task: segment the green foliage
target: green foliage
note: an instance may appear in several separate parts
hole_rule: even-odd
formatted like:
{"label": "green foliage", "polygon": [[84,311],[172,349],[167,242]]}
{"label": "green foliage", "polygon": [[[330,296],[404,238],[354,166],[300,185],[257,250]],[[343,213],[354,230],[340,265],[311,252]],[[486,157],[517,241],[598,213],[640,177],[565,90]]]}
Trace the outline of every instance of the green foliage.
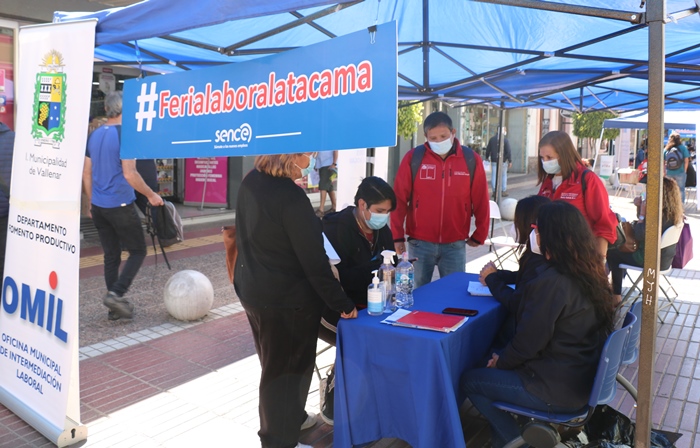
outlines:
{"label": "green foliage", "polygon": [[418,128],[418,126],[422,121],[423,103],[417,103],[409,106],[405,106],[411,102],[407,101],[399,101],[398,116],[398,125],[397,134],[405,139],[410,140],[413,136]]}
{"label": "green foliage", "polygon": [[[593,111],[585,113],[573,113],[573,134],[580,138],[599,139],[603,125],[605,119],[615,118],[615,114],[608,111]],[[602,138],[608,140],[615,139],[620,133],[619,129],[606,129]]]}

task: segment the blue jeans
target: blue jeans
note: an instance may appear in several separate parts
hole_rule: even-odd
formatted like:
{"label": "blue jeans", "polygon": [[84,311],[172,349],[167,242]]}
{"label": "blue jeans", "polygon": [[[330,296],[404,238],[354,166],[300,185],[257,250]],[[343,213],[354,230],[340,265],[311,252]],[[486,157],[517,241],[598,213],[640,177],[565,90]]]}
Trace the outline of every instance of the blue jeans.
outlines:
{"label": "blue jeans", "polygon": [[439,244],[413,239],[409,239],[409,255],[418,259],[414,264],[414,287],[416,288],[431,282],[434,268],[437,264],[440,277],[444,277],[455,272],[464,272],[466,261],[466,243],[462,240],[451,243]]}
{"label": "blue jeans", "polygon": [[493,448],[500,448],[520,435],[520,427],[517,421],[510,413],[499,410],[491,405],[495,400],[542,411],[561,412],[574,412],[575,410],[551,406],[544,401],[527,392],[518,374],[512,370],[503,370],[491,368],[481,368],[465,372],[460,381],[461,387],[471,402],[490,423]]}
{"label": "blue jeans", "polygon": [[[104,274],[107,290],[115,293],[120,297],[126,293],[139,270],[146,255],[146,247],[143,229],[134,203],[122,207],[108,208],[102,208],[92,204],[91,207],[92,219],[97,230],[104,253]],[[129,255],[120,274],[119,270],[121,263],[122,247],[128,251]]]}
{"label": "blue jeans", "polygon": [[680,174],[667,174],[667,177],[674,179],[678,185],[680,189],[681,194],[682,202],[685,203],[685,195],[686,173],[682,173]]}
{"label": "blue jeans", "polygon": [[[501,169],[501,191],[504,192],[507,190],[507,178],[508,162],[503,162]],[[496,190],[496,180],[497,168],[498,162],[491,162],[491,182],[492,190]]]}

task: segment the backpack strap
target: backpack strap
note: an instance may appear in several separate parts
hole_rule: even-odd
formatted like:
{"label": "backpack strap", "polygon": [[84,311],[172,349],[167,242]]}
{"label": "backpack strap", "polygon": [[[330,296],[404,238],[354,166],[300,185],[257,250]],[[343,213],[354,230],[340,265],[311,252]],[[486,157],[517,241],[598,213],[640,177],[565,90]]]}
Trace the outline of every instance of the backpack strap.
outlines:
{"label": "backpack strap", "polygon": [[[410,164],[412,179],[412,186],[415,182],[415,178],[422,162],[426,149],[425,144],[415,147]],[[467,146],[461,146],[463,154],[470,176],[470,188],[472,187],[476,168],[476,159],[473,150]],[[409,196],[409,203],[411,198]]]}

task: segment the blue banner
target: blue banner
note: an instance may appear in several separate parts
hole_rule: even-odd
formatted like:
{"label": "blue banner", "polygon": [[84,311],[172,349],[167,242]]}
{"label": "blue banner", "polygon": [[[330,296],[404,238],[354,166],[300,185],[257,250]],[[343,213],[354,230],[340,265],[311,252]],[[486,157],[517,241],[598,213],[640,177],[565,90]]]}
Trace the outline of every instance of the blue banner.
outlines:
{"label": "blue banner", "polygon": [[180,73],[128,80],[124,87],[121,158],[178,158],[252,155],[389,146],[396,145],[397,122],[397,22],[379,25],[375,33],[364,30],[316,44],[255,60]]}

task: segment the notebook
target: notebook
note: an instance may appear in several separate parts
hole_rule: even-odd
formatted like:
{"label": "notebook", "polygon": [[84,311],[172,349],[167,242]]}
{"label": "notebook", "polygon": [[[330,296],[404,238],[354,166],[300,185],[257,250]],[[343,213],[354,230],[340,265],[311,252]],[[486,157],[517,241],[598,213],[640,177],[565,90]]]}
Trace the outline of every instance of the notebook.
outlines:
{"label": "notebook", "polygon": [[470,281],[468,287],[468,291],[470,295],[475,296],[492,296],[492,295],[488,287],[483,285],[479,282],[474,281]]}
{"label": "notebook", "polygon": [[456,330],[462,326],[468,318],[461,316],[442,314],[418,310],[408,312],[407,310],[397,310],[397,312],[386,318],[383,323],[399,326],[437,331],[448,333]]}

